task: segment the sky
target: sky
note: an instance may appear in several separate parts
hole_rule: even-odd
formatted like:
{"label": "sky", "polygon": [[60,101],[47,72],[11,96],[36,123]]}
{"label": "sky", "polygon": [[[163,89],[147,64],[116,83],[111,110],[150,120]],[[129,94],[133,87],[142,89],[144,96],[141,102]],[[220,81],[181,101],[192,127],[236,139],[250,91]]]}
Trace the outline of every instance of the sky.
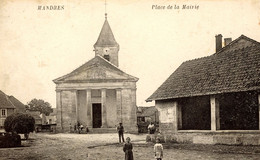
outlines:
{"label": "sky", "polygon": [[[222,34],[224,38],[236,39],[242,34],[260,42],[260,2],[256,0],[249,0],[245,1],[239,0],[201,1],[173,0],[126,0],[122,2],[118,0],[107,0],[108,21],[115,37],[120,46],[119,55],[119,68],[129,74],[139,78],[137,85],[137,106],[152,106],[154,102],[148,103],[144,101],[185,61],[211,55],[215,52],[215,35]],[[22,0],[18,1],[10,0],[1,0],[0,5],[0,89],[8,95],[12,95],[25,104],[34,98],[42,99],[48,102],[55,108],[56,104],[56,98],[55,85],[52,80],[69,73],[95,56],[93,46],[97,39],[105,19],[105,0],[44,0]],[[63,10],[38,10],[38,6],[49,6],[51,5],[65,6]],[[197,6],[197,9],[182,9],[182,5]],[[158,9],[158,6],[165,6],[165,9]],[[179,9],[174,9],[174,5],[179,6]],[[166,9],[170,5],[173,9]]]}

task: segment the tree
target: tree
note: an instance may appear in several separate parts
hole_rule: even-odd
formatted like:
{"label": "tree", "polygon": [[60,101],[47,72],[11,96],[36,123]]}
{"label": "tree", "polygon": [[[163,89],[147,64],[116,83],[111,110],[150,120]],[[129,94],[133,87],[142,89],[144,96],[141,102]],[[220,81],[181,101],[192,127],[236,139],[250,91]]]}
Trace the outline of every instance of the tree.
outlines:
{"label": "tree", "polygon": [[29,133],[34,131],[35,121],[35,120],[31,115],[24,113],[14,113],[7,117],[4,123],[4,128],[6,132],[10,132],[20,134],[25,134],[25,138],[28,139],[28,137]]}
{"label": "tree", "polygon": [[26,108],[27,110],[34,111],[39,111],[39,112],[44,114],[48,116],[49,114],[53,112],[53,108],[52,110],[50,103],[43,101],[45,100],[39,99],[32,99],[31,101],[27,103]]}

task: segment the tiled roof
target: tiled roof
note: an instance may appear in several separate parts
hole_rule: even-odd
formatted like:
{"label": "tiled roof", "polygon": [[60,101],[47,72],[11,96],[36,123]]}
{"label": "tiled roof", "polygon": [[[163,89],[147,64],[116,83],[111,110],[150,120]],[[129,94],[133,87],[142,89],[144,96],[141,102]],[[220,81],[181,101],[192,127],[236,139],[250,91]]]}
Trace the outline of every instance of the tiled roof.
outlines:
{"label": "tiled roof", "polygon": [[15,107],[10,100],[6,94],[0,90],[0,109],[15,108]]}
{"label": "tiled roof", "polygon": [[[91,72],[90,72],[92,75],[95,70],[96,69],[100,70],[101,69],[102,71],[106,70],[114,72],[121,77],[123,77],[123,80],[127,80],[136,81],[139,79],[135,77],[125,73],[116,66],[102,57],[98,55],[92,59],[87,62],[70,73],[66,75],[61,77],[54,80],[53,79],[54,83],[64,82],[68,81],[72,82],[72,80],[68,77],[71,77],[83,73],[87,74],[88,72],[86,71],[91,70]],[[86,80],[96,80],[96,78],[88,77],[87,76],[83,79]],[[105,75],[104,75],[105,77],[107,76]],[[118,78],[117,80],[119,80]]]}
{"label": "tiled roof", "polygon": [[155,106],[150,106],[152,107],[138,107],[137,110],[137,116],[140,117],[147,117],[155,115],[156,111],[157,113],[157,108],[156,110]]}
{"label": "tiled roof", "polygon": [[8,97],[14,106],[16,107],[17,111],[21,112],[25,112],[25,105],[13,96],[8,96]]}
{"label": "tiled roof", "polygon": [[115,39],[113,33],[107,20],[106,18],[102,28],[99,36],[97,41],[94,46],[113,46],[118,45],[118,44]]}
{"label": "tiled roof", "polygon": [[210,56],[192,60],[182,63],[158,89],[145,101],[160,100],[205,95],[209,95],[221,93],[234,92],[246,91],[255,90],[260,90],[260,43],[253,40],[243,35],[242,35],[218,52]]}

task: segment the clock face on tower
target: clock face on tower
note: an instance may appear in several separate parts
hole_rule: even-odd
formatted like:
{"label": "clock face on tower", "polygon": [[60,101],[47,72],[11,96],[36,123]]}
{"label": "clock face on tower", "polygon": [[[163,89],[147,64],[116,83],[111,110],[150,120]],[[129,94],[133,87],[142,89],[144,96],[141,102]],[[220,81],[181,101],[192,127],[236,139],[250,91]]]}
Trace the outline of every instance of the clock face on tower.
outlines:
{"label": "clock face on tower", "polygon": [[108,55],[109,53],[110,48],[109,50],[109,48],[105,48],[103,49],[104,55]]}

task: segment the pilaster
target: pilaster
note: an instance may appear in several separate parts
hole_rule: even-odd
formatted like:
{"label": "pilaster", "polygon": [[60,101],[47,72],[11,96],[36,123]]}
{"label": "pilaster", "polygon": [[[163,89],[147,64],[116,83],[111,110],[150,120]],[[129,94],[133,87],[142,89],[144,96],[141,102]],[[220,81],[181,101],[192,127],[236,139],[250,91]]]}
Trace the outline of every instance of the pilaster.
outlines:
{"label": "pilaster", "polygon": [[88,128],[92,128],[92,110],[91,95],[91,91],[92,90],[88,89],[86,91],[86,99],[87,113],[87,126]]}
{"label": "pilaster", "polygon": [[212,96],[210,97],[211,113],[211,131],[215,131],[220,129],[220,125],[219,110],[219,103],[216,97],[217,96]]}
{"label": "pilaster", "polygon": [[102,112],[102,128],[106,128],[107,126],[107,119],[106,104],[106,89],[101,89],[101,98]]}
{"label": "pilaster", "polygon": [[73,90],[71,91],[72,93],[72,105],[73,111],[75,114],[75,118],[72,120],[71,125],[74,124],[75,124],[79,121],[78,110],[78,105],[77,94],[77,90]]}
{"label": "pilaster", "polygon": [[172,117],[173,115],[173,128],[175,133],[178,129],[178,105],[177,101],[174,101],[173,106],[173,110],[172,115],[173,113]]}
{"label": "pilaster", "polygon": [[130,115],[131,113],[130,118],[132,126],[131,124],[131,130],[133,133],[137,133],[138,131],[137,125],[137,121],[136,108],[137,108],[136,103],[136,89],[131,89],[131,94],[132,102],[131,100],[132,105],[131,106],[131,110]]}
{"label": "pilaster", "polygon": [[116,89],[116,99],[117,113],[117,119],[118,123],[122,122],[122,90],[120,89]]}

